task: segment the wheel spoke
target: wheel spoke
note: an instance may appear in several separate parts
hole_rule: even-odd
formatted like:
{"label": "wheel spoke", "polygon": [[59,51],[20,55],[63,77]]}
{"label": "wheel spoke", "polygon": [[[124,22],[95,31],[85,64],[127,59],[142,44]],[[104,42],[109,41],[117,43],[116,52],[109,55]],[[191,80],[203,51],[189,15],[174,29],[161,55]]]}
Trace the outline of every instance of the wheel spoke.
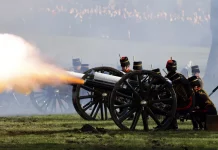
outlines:
{"label": "wheel spoke", "polygon": [[101,115],[101,120],[104,120],[104,114],[103,107],[103,103],[101,102],[99,103],[100,107]]}
{"label": "wheel spoke", "polygon": [[98,105],[98,103],[95,103],[94,108],[93,108],[91,113],[90,116],[92,116],[95,110]]}
{"label": "wheel spoke", "polygon": [[89,95],[85,96],[79,96],[80,101],[81,99],[94,98],[97,96],[95,95]]}
{"label": "wheel spoke", "polygon": [[93,117],[96,118],[101,106],[100,107],[100,103],[98,103],[97,109]]}
{"label": "wheel spoke", "polygon": [[127,95],[120,92],[116,91],[116,94],[121,97],[123,97],[127,99],[133,100],[133,97]]}
{"label": "wheel spoke", "polygon": [[133,119],[132,126],[131,124],[130,130],[135,130],[135,128],[138,122],[141,112],[141,108],[137,110]]}
{"label": "wheel spoke", "polygon": [[134,108],[132,109],[123,115],[119,118],[119,121],[122,122],[128,118],[132,115],[133,115],[133,114],[137,109],[138,108]]}
{"label": "wheel spoke", "polygon": [[89,102],[85,105],[83,107],[84,112],[85,111],[91,107],[92,106],[94,106],[92,105],[96,103],[93,101],[91,101]]}
{"label": "wheel spoke", "polygon": [[148,125],[148,115],[146,111],[145,112],[144,107],[141,112],[142,116],[143,123],[144,131],[148,131],[149,130]]}
{"label": "wheel spoke", "polygon": [[81,85],[81,88],[91,92],[95,92],[95,90],[94,89],[84,85]]}
{"label": "wheel spoke", "polygon": [[[51,112],[56,112],[56,99],[54,98],[53,102],[52,105],[53,103],[52,107],[52,111]],[[54,110],[55,111],[53,111],[53,110]]]}
{"label": "wheel spoke", "polygon": [[102,94],[100,92],[94,89],[87,86],[81,85],[81,89],[82,88],[88,91],[93,92],[97,94]]}
{"label": "wheel spoke", "polygon": [[45,106],[46,106],[49,98],[45,98],[47,99],[43,99],[46,101],[40,106],[42,110],[44,107]]}
{"label": "wheel spoke", "polygon": [[47,110],[49,106],[52,101],[52,99],[49,99],[49,100],[46,106],[47,106],[46,109]]}
{"label": "wheel spoke", "polygon": [[156,123],[156,124],[160,126],[162,124],[160,122],[154,114],[149,107],[145,107],[147,112],[148,112],[148,113]]}
{"label": "wheel spoke", "polygon": [[135,94],[140,101],[141,99],[140,95],[133,89],[133,88],[129,83],[129,82],[125,80],[125,82],[124,83],[131,89],[134,94],[134,96]]}
{"label": "wheel spoke", "polygon": [[105,120],[109,119],[108,118],[107,111],[107,107],[106,103],[102,104],[104,105],[105,116]]}
{"label": "wheel spoke", "polygon": [[[64,106],[64,105],[62,101],[62,98],[61,100],[59,96],[59,99],[57,99],[61,110],[63,114],[64,110],[66,110],[68,109]],[[62,108],[64,109],[63,111]]]}

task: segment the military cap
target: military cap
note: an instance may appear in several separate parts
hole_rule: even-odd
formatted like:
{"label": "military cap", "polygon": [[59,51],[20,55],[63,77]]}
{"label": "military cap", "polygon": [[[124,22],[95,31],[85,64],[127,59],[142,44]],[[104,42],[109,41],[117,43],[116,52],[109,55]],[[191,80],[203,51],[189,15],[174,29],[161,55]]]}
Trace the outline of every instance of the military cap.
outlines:
{"label": "military cap", "polygon": [[142,70],[142,61],[135,61],[133,64],[133,69],[136,70]]}
{"label": "military cap", "polygon": [[153,69],[152,71],[160,75],[161,75],[160,69],[158,67],[157,69]]}
{"label": "military cap", "polygon": [[196,86],[200,87],[201,85],[201,84],[198,78],[196,77],[198,76],[193,76],[189,78],[188,79],[189,83],[190,81],[191,86],[194,86],[192,87]]}
{"label": "military cap", "polygon": [[72,59],[73,66],[80,66],[81,64],[81,62],[79,58],[74,58],[76,59]]}
{"label": "military cap", "polygon": [[198,65],[193,66],[191,67],[192,73],[200,73],[200,70]]}
{"label": "military cap", "polygon": [[167,61],[166,66],[167,70],[170,71],[176,71],[177,69],[177,64],[176,60],[173,60],[171,59]]}
{"label": "military cap", "polygon": [[121,57],[120,59],[120,63],[122,67],[125,67],[130,65],[130,63],[128,59],[128,57],[124,56],[126,57]]}

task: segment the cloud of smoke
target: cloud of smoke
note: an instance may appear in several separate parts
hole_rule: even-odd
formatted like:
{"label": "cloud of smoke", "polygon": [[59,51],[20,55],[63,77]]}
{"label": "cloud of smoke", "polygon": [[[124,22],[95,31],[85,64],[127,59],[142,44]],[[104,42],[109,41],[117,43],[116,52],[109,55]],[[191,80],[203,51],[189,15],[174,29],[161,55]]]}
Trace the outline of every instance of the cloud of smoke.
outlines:
{"label": "cloud of smoke", "polygon": [[40,55],[36,47],[32,46],[32,45],[22,38],[18,36],[10,34],[0,34],[0,93],[7,91],[13,91],[18,92],[24,94],[29,94],[32,90],[36,90],[40,88],[45,85],[57,86],[63,84],[82,84],[85,82],[81,79],[75,77],[68,73],[64,70],[46,62]]}

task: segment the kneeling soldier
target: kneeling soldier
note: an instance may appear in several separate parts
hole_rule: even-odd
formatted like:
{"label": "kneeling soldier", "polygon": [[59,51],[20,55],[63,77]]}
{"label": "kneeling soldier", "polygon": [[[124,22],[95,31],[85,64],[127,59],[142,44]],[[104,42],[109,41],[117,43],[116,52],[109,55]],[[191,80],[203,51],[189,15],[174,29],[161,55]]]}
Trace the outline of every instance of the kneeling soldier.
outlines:
{"label": "kneeling soldier", "polygon": [[217,115],[217,111],[214,104],[213,103],[205,91],[201,87],[201,83],[196,76],[193,76],[188,79],[191,84],[192,88],[194,89],[195,95],[195,108],[191,115],[192,117],[193,124],[193,128],[194,130],[201,129],[207,129],[206,126],[206,119],[207,115]]}

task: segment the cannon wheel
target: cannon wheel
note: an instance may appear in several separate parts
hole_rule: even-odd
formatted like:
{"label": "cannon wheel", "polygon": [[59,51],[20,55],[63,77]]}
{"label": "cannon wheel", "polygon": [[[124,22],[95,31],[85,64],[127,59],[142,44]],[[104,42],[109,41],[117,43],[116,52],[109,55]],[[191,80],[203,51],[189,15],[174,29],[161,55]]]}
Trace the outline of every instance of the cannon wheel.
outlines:
{"label": "cannon wheel", "polygon": [[[89,87],[84,85],[76,85],[73,91],[73,104],[75,108],[75,109],[82,118],[86,120],[105,120],[109,119],[108,101],[109,101],[111,91],[107,91],[103,89],[97,89],[93,87]],[[121,77],[122,75],[123,77],[124,73],[116,69],[109,67],[98,67],[90,69],[83,74],[85,74],[83,77],[84,80],[89,77],[89,73],[93,71]],[[101,115],[99,117],[98,114],[99,110]],[[105,94],[106,96],[103,95]]]}
{"label": "cannon wheel", "polygon": [[147,131],[151,128],[154,130],[165,130],[169,126],[172,121],[173,117],[175,117],[177,105],[177,101],[175,92],[170,81],[163,77],[151,71],[143,70],[141,71],[136,71],[126,74],[116,83],[114,88],[111,94],[111,97],[109,102],[110,112],[112,119],[119,128],[123,130],[143,130]]}
{"label": "cannon wheel", "polygon": [[49,86],[47,86],[40,89],[41,90],[33,91],[30,95],[30,99],[33,105],[36,109],[42,113],[47,114],[69,113],[71,113],[73,107],[71,99],[72,95],[71,96],[72,92],[71,91],[72,87],[70,86],[64,85],[62,86],[55,87]]}

